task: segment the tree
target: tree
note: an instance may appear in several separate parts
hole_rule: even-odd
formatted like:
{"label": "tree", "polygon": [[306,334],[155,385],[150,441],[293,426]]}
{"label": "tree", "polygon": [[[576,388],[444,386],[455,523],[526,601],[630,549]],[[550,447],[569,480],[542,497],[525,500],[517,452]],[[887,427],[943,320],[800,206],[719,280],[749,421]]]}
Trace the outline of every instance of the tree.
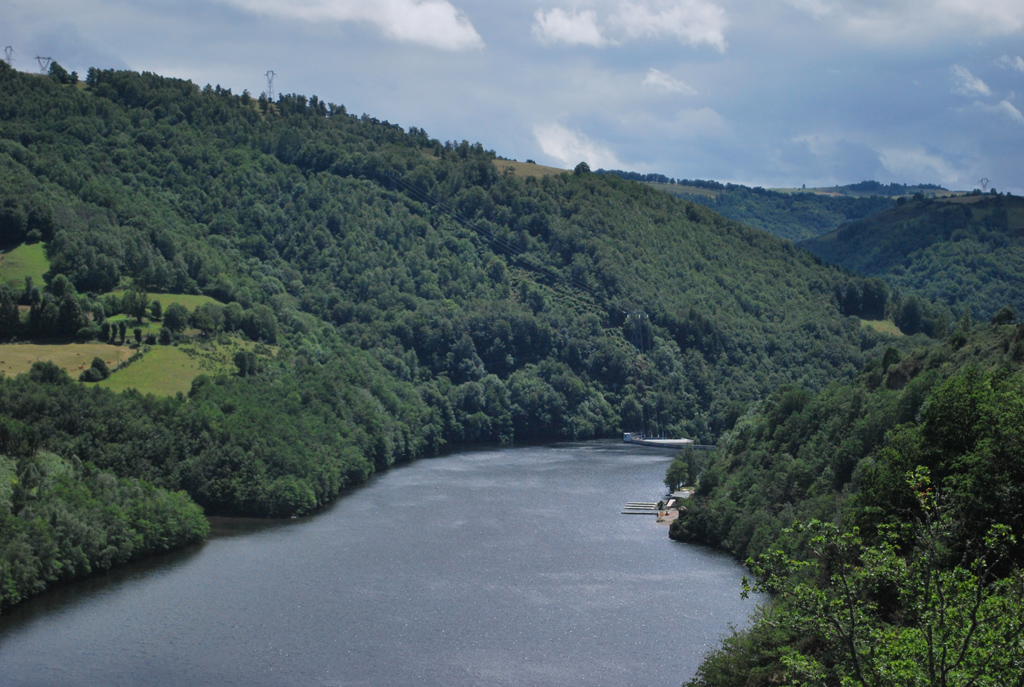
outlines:
{"label": "tree", "polygon": [[269,343],[276,343],[277,325],[276,318],[272,310],[267,306],[260,304],[245,312],[242,321],[242,331],[252,339]]}
{"label": "tree", "polygon": [[97,382],[109,377],[110,373],[109,369],[104,361],[99,357],[95,357],[90,367],[81,373],[79,380],[85,382]]}
{"label": "tree", "polygon": [[760,579],[753,589],[775,595],[782,614],[774,620],[813,639],[783,649],[781,660],[793,684],[886,687],[890,685],[918,685],[931,687],[1024,686],[1024,572],[1016,570],[1000,577],[1006,551],[1016,542],[1008,527],[996,524],[970,554],[950,562],[949,544],[958,529],[954,521],[945,515],[924,468],[909,474],[907,484],[914,492],[922,514],[918,520],[901,528],[881,526],[876,544],[866,545],[858,530],[844,533],[835,525],[814,520],[787,530],[793,535],[809,534],[813,560],[797,561],[778,549],[748,563]]}
{"label": "tree", "polygon": [[194,327],[201,330],[204,334],[208,335],[216,332],[222,329],[224,321],[223,307],[214,303],[207,302],[199,306],[194,312],[191,319]]}
{"label": "tree", "polygon": [[127,329],[127,321],[122,320],[118,322],[118,332],[120,338],[123,344],[125,341]]}
{"label": "tree", "polygon": [[172,332],[178,332],[182,331],[188,326],[190,317],[189,311],[182,305],[176,302],[172,302],[167,308],[164,314],[164,326]]}
{"label": "tree", "polygon": [[6,285],[0,282],[0,341],[4,341],[16,335],[20,325],[20,318],[16,300]]}
{"label": "tree", "polygon": [[122,309],[124,313],[136,318],[137,322],[141,323],[146,313],[149,302],[147,294],[145,292],[132,289],[127,291],[122,298]]}
{"label": "tree", "polygon": [[150,314],[151,319],[157,321],[161,320],[162,316],[162,306],[160,300],[153,300],[150,304],[149,308]]}
{"label": "tree", "polygon": [[667,488],[671,491],[675,491],[681,487],[689,483],[690,478],[688,461],[678,455],[672,462],[666,473],[664,481]]}
{"label": "tree", "polygon": [[244,377],[254,375],[258,372],[257,365],[257,361],[255,353],[251,351],[237,351],[234,355],[233,359],[238,371],[239,376]]}
{"label": "tree", "polygon": [[48,73],[51,78],[61,84],[74,84],[78,82],[78,76],[77,72],[68,73],[67,70],[60,65],[55,60],[50,62]]}
{"label": "tree", "polygon": [[142,329],[137,327],[138,328],[134,328],[133,333],[137,344],[141,344],[142,340]]}
{"label": "tree", "polygon": [[72,289],[66,293],[60,302],[57,326],[57,333],[62,336],[71,337],[75,336],[79,330],[88,325],[89,321],[82,308],[77,296]]}
{"label": "tree", "polygon": [[236,302],[232,302],[225,306],[223,311],[224,317],[224,329],[227,331],[235,331],[240,329],[244,313],[242,306]]}
{"label": "tree", "polygon": [[991,319],[991,324],[1010,324],[1016,321],[1016,314],[1012,305],[1007,305],[1002,308],[993,315]]}

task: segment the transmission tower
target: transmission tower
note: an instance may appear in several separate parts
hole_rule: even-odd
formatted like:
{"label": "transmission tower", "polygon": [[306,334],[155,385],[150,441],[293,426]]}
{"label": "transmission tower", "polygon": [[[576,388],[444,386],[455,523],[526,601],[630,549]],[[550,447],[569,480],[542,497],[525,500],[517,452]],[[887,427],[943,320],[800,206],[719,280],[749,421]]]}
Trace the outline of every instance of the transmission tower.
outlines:
{"label": "transmission tower", "polygon": [[36,56],[36,59],[39,64],[41,74],[47,74],[50,65],[52,61],[52,57]]}
{"label": "transmission tower", "polygon": [[9,66],[13,66],[13,58],[14,50],[12,46],[9,45],[4,48],[4,58]]}
{"label": "transmission tower", "polygon": [[274,101],[274,90],[273,81],[276,74],[273,70],[268,70],[265,75],[267,82],[266,94],[269,101]]}
{"label": "transmission tower", "polygon": [[983,178],[978,182],[981,184],[983,192],[987,191],[987,188],[990,182],[991,181],[987,178]]}

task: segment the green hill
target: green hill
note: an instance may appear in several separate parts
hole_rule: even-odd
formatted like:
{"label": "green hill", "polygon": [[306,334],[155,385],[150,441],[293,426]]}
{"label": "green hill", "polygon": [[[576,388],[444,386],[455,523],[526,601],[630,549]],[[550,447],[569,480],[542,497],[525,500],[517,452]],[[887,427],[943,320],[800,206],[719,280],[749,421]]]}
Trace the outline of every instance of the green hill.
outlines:
{"label": "green hill", "polygon": [[[871,363],[853,383],[835,385],[818,393],[785,386],[751,410],[721,442],[706,463],[695,454],[676,461],[669,475],[698,475],[697,491],[671,529],[672,538],[722,547],[745,559],[773,599],[751,629],[735,635],[707,659],[690,685],[723,687],[775,683],[769,676],[791,675],[793,656],[834,676],[857,670],[886,675],[902,662],[908,675],[922,666],[926,672],[914,684],[942,684],[927,679],[928,654],[965,655],[997,685],[1019,678],[1024,649],[1019,634],[1024,628],[1024,509],[1024,459],[1019,430],[1024,419],[1024,325],[989,325],[970,332],[959,330],[945,342],[902,357],[893,350]],[[976,634],[951,634],[941,628],[957,627],[983,604],[1000,607],[1011,624],[1002,628],[999,614],[976,616]]]}
{"label": "green hill", "polygon": [[892,209],[850,224],[829,234],[802,242],[800,246],[828,261],[862,275],[882,278],[899,291],[917,293],[934,302],[945,305],[956,314],[969,307],[975,315],[987,319],[1004,306],[1011,306],[1020,312],[1024,309],[1024,198],[990,194],[941,199],[918,199],[903,203]]}
{"label": "green hill", "polygon": [[[240,358],[237,374],[196,378],[187,394],[161,398],[73,383],[58,367],[41,363],[16,379],[0,379],[0,412],[23,438],[0,449],[25,469],[42,450],[169,490],[183,489],[210,513],[283,516],[311,512],[376,471],[457,443],[589,438],[642,428],[712,441],[751,403],[787,382],[816,390],[853,375],[891,341],[856,318],[879,319],[887,298],[883,285],[828,267],[794,245],[638,183],[577,171],[538,177],[505,173],[480,144],[436,141],[415,126],[408,130],[312,97],[284,95],[274,102],[150,74],[91,70],[83,88],[0,66],[0,228],[10,245],[41,239],[49,262],[45,288],[26,292],[0,286],[0,339],[63,340],[98,336],[96,323],[134,306],[140,291],[208,296],[190,323],[206,337],[237,336],[280,346],[274,358]],[[9,541],[5,558],[24,544]],[[40,563],[38,580],[53,581]]]}
{"label": "green hill", "polygon": [[[66,274],[81,293],[111,289],[125,276],[153,291],[199,292],[246,307],[269,305],[297,354],[310,361],[329,356],[334,343],[310,332],[325,321],[335,338],[371,352],[398,378],[434,388],[456,420],[448,426],[447,441],[609,435],[657,413],[663,427],[710,440],[721,428],[730,403],[749,401],[788,381],[816,387],[853,374],[880,340],[846,316],[865,314],[862,307],[836,297],[863,283],[816,263],[790,246],[638,184],[584,173],[528,178],[500,174],[491,153],[467,142],[442,144],[419,130],[348,114],[343,107],[291,94],[271,103],[153,75],[91,70],[85,91],[6,70],[0,161],[19,183],[6,202],[15,229],[44,233],[52,272]],[[639,385],[625,312],[649,314],[655,381]],[[481,383],[494,385],[491,405]],[[554,405],[527,411],[542,398]]]}

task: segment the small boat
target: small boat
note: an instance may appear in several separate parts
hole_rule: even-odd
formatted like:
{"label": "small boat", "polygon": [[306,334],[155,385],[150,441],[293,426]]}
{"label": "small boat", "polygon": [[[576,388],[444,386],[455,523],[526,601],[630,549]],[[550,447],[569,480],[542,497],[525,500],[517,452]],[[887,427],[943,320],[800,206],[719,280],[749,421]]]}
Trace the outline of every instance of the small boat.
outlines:
{"label": "small boat", "polygon": [[647,437],[642,434],[630,433],[628,432],[623,434],[623,442],[630,443],[648,447],[665,448],[682,448],[690,446],[694,444],[694,440],[683,438],[672,439],[666,438],[651,438]]}

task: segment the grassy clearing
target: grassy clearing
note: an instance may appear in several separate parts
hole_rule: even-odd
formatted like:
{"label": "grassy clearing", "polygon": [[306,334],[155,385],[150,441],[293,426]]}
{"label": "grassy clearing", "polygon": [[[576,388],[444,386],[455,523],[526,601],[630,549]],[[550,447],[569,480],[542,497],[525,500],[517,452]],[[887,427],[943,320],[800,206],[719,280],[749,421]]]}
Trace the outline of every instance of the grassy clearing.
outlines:
{"label": "grassy clearing", "polygon": [[[179,303],[191,312],[205,303],[212,303],[220,305],[219,301],[205,295],[177,294],[165,294],[147,293],[150,301],[159,300],[164,312],[171,303]],[[144,338],[151,334],[157,337],[163,325],[161,320],[154,320],[147,316],[139,323],[134,317],[121,313],[107,318],[110,323],[115,326],[122,321],[127,322],[127,337],[130,342],[134,341],[133,332],[135,328],[140,328]],[[198,330],[185,330],[184,335],[189,336],[199,334]],[[124,290],[112,292],[119,297],[124,296]]]}
{"label": "grassy clearing", "polygon": [[508,169],[512,175],[518,177],[543,177],[555,174],[559,174],[568,173],[568,170],[540,165],[533,163],[527,163],[504,159],[494,159],[494,164],[498,169],[500,173],[505,173]]}
{"label": "grassy clearing", "polygon": [[42,242],[31,244],[23,244],[6,253],[0,253],[0,279],[7,283],[13,288],[19,291],[24,288],[25,276],[31,276],[35,285],[41,288],[45,283],[43,276],[50,268],[49,262],[45,254],[45,248]]}
{"label": "grassy clearing", "polygon": [[233,357],[238,350],[255,351],[260,359],[277,356],[278,348],[259,345],[233,337],[221,336],[217,340],[184,342],[176,346],[142,346],[142,356],[129,365],[118,367],[139,350],[134,346],[91,343],[50,344],[12,343],[0,345],[0,373],[10,377],[28,372],[35,361],[51,361],[65,370],[72,379],[78,379],[79,374],[90,366],[95,356],[104,359],[112,373],[108,379],[97,384],[118,392],[133,388],[144,394],[149,393],[166,396],[189,392],[193,379],[202,374],[216,375],[235,373]]}
{"label": "grassy clearing", "polygon": [[890,320],[865,320],[861,320],[862,325],[866,326],[880,333],[886,334],[898,337],[905,336],[895,324]]}
{"label": "grassy clearing", "polygon": [[[211,303],[220,305],[224,305],[212,297],[203,295],[187,294],[174,294],[156,293],[146,292],[150,302],[156,300],[160,301],[162,309],[166,311],[167,307],[172,303],[179,303],[191,312],[206,303]],[[119,290],[112,292],[120,298],[124,296],[125,290]]]}
{"label": "grassy clearing", "polygon": [[160,397],[189,392],[193,380],[201,374],[218,375],[235,373],[236,369],[232,358],[238,350],[256,350],[259,356],[265,358],[276,354],[278,348],[262,346],[233,337],[223,336],[216,340],[184,343],[174,346],[143,346],[143,357],[97,384],[118,392],[133,388],[144,394],[151,393]]}
{"label": "grassy clearing", "polygon": [[136,327],[141,329],[144,337],[150,334],[158,335],[162,326],[161,322],[145,317],[140,325],[134,317],[126,315],[123,313],[106,318],[115,327],[119,322],[123,321],[127,322],[127,338],[129,342],[134,341],[133,331]]}
{"label": "grassy clearing", "polygon": [[98,343],[46,344],[23,343],[9,343],[0,345],[0,372],[9,377],[28,372],[35,361],[50,361],[63,368],[73,379],[77,379],[80,372],[89,367],[96,356],[102,358],[111,370],[115,369],[119,361],[127,360],[134,352],[130,347]]}
{"label": "grassy clearing", "polygon": [[199,359],[188,356],[181,348],[171,346],[152,346],[145,350],[141,358],[97,384],[117,392],[133,388],[144,394],[149,393],[156,395],[170,396],[179,392],[186,393],[190,390],[193,379],[203,373]]}

